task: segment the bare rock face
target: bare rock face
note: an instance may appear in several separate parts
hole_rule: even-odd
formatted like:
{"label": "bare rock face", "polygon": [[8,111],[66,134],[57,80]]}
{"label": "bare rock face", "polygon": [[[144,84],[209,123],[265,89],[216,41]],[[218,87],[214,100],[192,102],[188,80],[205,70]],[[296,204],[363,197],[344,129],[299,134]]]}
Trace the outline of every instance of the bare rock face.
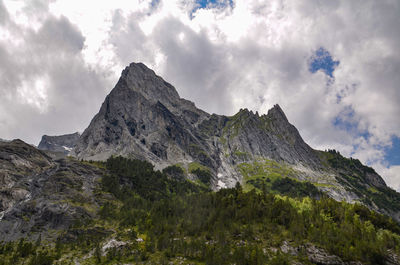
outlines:
{"label": "bare rock face", "polygon": [[83,220],[92,216],[90,209],[78,205],[84,203],[95,205],[93,191],[99,185],[98,180],[102,174],[97,168],[68,159],[54,160],[44,152],[19,140],[15,140],[8,142],[0,142],[0,236],[2,240],[9,241],[15,240],[21,237],[27,237],[32,232],[39,232],[45,237],[50,237],[50,230],[63,230],[70,226],[75,220]]}
{"label": "bare rock face", "polygon": [[77,132],[72,134],[67,134],[59,136],[53,136],[43,135],[41,140],[38,146],[38,148],[42,150],[46,150],[56,152],[60,152],[68,155],[73,148],[81,135]]}
{"label": "bare rock face", "polygon": [[99,112],[93,119],[88,128],[84,131],[75,148],[73,154],[80,158],[98,160],[106,160],[110,155],[117,154],[152,161],[156,166],[161,167],[183,161],[189,162],[198,159],[203,162],[211,165],[214,161],[195,152],[199,150],[210,151],[201,138],[196,135],[196,125],[209,117],[207,113],[196,108],[192,102],[180,98],[174,87],[158,76],[144,65],[140,64],[132,64],[123,71],[120,79],[115,87],[106,98]]}
{"label": "bare rock face", "polygon": [[[301,253],[305,254],[307,258],[312,264],[325,265],[364,265],[358,261],[351,261],[345,262],[339,257],[335,255],[329,254],[325,249],[321,248],[309,243],[302,245],[294,247],[287,241],[283,241],[283,242],[280,248],[283,253],[289,254],[293,256],[297,256]],[[386,264],[393,264],[386,261],[385,265]],[[396,260],[390,257],[390,259],[396,261]],[[293,264],[302,264],[297,262]]]}

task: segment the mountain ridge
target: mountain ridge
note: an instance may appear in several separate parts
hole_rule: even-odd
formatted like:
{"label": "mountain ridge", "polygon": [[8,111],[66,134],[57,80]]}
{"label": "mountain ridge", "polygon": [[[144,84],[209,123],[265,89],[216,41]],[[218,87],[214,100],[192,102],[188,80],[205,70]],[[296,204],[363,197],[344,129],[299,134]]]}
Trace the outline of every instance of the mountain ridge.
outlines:
{"label": "mountain ridge", "polygon": [[[353,176],[352,167],[337,168],[331,162],[329,153],[312,149],[302,138],[296,127],[290,123],[281,107],[277,103],[265,114],[242,109],[233,116],[210,114],[196,107],[194,103],[181,98],[173,86],[142,63],[132,63],[123,70],[120,78],[103,103],[99,111],[82,134],[71,153],[71,155],[83,160],[104,160],[113,155],[117,155],[149,161],[159,170],[171,165],[178,165],[188,173],[188,178],[194,180],[201,178],[195,171],[200,168],[210,174],[210,186],[215,190],[226,187],[234,187],[237,182],[254,187],[253,183],[262,183],[265,176],[276,177],[275,171],[283,172],[290,171],[287,175],[296,180],[310,182],[331,197],[339,201],[344,200],[350,202],[359,201],[378,211],[380,206],[366,198],[376,189],[382,189],[386,191],[387,187],[382,178],[375,171],[359,172]],[[392,212],[390,214],[400,220],[400,214]],[[384,195],[386,204],[390,198]]]}
{"label": "mountain ridge", "polygon": [[[73,153],[79,158],[97,159],[101,150],[94,151],[96,157],[91,157],[87,152],[84,140],[90,137],[91,132],[90,128],[97,120],[100,113],[105,119],[97,122],[102,124],[106,121],[111,125],[100,129],[109,131],[113,129],[114,136],[119,140],[119,134],[123,134],[120,127],[127,127],[132,137],[136,132],[137,123],[143,122],[146,114],[143,111],[144,104],[149,109],[157,112],[150,118],[155,118],[157,123],[157,118],[167,119],[169,123],[183,129],[179,132],[173,132],[173,128],[168,127],[167,130],[169,135],[168,139],[179,137],[183,137],[193,145],[198,145],[204,151],[208,151],[209,147],[199,135],[198,128],[202,122],[208,122],[211,115],[195,107],[194,103],[180,98],[174,87],[165,81],[142,63],[133,63],[123,71],[121,77],[117,84],[107,97],[98,113],[84,132]],[[286,116],[280,107],[276,104],[265,117],[271,121],[282,119],[284,123],[288,123]],[[296,134],[292,140],[297,140],[303,147],[303,149],[310,149],[301,138],[294,126],[290,128],[292,134]],[[123,115],[128,115],[132,112],[142,113],[129,118],[123,117],[127,126],[114,126],[119,122],[118,118]],[[239,113],[229,118],[223,115],[217,115],[223,119],[231,119],[241,113],[239,110]],[[126,105],[139,105],[127,112]],[[273,127],[278,133],[283,132],[285,128]],[[193,156],[194,151],[186,150],[186,152]],[[157,162],[157,159],[149,157],[151,161]],[[115,106],[113,102],[126,107]],[[149,126],[153,121],[149,119],[147,122]],[[247,112],[254,114],[245,109],[243,115]],[[146,127],[146,124],[142,124],[142,129]],[[109,137],[103,137],[109,142]],[[258,152],[262,155],[267,152]],[[179,135],[171,135],[174,133]],[[107,158],[108,154],[103,159]]]}

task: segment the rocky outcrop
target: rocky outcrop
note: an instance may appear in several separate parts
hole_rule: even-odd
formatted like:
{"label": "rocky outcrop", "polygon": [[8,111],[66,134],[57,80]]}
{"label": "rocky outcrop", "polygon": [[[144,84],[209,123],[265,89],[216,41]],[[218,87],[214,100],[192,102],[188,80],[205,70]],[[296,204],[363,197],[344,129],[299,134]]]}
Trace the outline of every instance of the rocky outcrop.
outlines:
{"label": "rocky outcrop", "polygon": [[64,230],[77,220],[84,220],[91,217],[94,213],[95,206],[93,191],[99,184],[97,180],[102,174],[97,168],[68,159],[54,161],[42,151],[19,140],[14,140],[6,143],[0,143],[0,238],[6,241],[13,240],[23,237],[30,237],[32,232],[36,232],[36,236],[41,232],[43,237],[51,236],[50,231]]}
{"label": "rocky outcrop", "polygon": [[46,150],[56,152],[60,152],[65,154],[69,154],[75,145],[81,135],[77,132],[72,134],[67,134],[59,136],[53,136],[43,135],[41,140],[38,146],[38,148],[42,150]]}
{"label": "rocky outcrop", "polygon": [[[293,246],[290,242],[284,240],[280,248],[283,253],[288,254],[295,257],[302,255],[306,256],[308,260],[311,264],[326,265],[363,265],[363,263],[359,261],[344,261],[339,257],[335,255],[329,254],[325,249],[321,248],[309,243],[302,245],[297,246]],[[389,255],[382,260],[380,264],[393,265],[400,264],[400,258],[389,250]],[[300,265],[302,263],[296,262],[294,264]],[[278,251],[274,248],[274,252]]]}

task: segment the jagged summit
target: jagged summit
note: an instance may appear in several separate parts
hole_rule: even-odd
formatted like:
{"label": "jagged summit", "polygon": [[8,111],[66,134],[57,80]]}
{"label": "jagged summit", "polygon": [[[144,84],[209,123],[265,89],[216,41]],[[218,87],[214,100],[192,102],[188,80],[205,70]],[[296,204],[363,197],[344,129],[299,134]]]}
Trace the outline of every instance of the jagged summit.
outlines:
{"label": "jagged summit", "polygon": [[127,88],[134,90],[138,92],[142,95],[148,100],[155,102],[159,101],[164,104],[168,105],[172,102],[179,101],[180,98],[177,92],[173,86],[167,82],[163,80],[160,76],[156,75],[154,71],[150,69],[142,63],[132,63],[123,70],[115,90]]}
{"label": "jagged summit", "polygon": [[281,108],[278,104],[276,104],[269,110],[267,115],[272,118],[281,119],[287,122],[288,122],[288,120],[285,114]]}

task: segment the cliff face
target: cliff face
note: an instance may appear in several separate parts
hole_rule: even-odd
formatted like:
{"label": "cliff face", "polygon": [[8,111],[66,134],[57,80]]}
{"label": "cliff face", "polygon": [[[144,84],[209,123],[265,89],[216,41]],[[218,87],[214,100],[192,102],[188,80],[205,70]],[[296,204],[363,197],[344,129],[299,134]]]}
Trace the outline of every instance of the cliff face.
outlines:
{"label": "cliff face", "polygon": [[102,174],[98,168],[68,159],[54,160],[42,151],[19,140],[15,140],[8,142],[0,142],[0,235],[2,240],[11,241],[23,237],[30,237],[30,232],[41,232],[44,237],[52,237],[51,231],[62,230],[67,228],[77,220],[85,220],[91,218],[97,206],[95,202],[97,198],[93,195],[93,191],[98,188],[98,181]]}
{"label": "cliff face", "polygon": [[[151,161],[158,170],[175,163],[188,172],[189,178],[196,179],[193,169],[200,168],[211,173],[211,188],[233,187],[238,181],[243,184],[259,182],[258,178],[278,174],[313,183],[321,190],[337,200],[361,201],[365,194],[358,192],[357,188],[362,187],[365,191],[377,188],[382,190],[387,188],[381,177],[374,170],[364,174],[365,168],[360,171],[358,178],[349,180],[355,170],[351,166],[333,165],[329,153],[314,150],[304,142],[298,131],[288,120],[280,106],[276,105],[263,116],[243,108],[232,117],[207,113],[199,109],[191,102],[180,98],[175,88],[141,63],[132,63],[123,72],[117,84],[105,100],[100,109],[80,138],[71,154],[80,159],[93,160],[104,160],[113,155],[119,155]],[[373,209],[377,204],[370,203]]]}

